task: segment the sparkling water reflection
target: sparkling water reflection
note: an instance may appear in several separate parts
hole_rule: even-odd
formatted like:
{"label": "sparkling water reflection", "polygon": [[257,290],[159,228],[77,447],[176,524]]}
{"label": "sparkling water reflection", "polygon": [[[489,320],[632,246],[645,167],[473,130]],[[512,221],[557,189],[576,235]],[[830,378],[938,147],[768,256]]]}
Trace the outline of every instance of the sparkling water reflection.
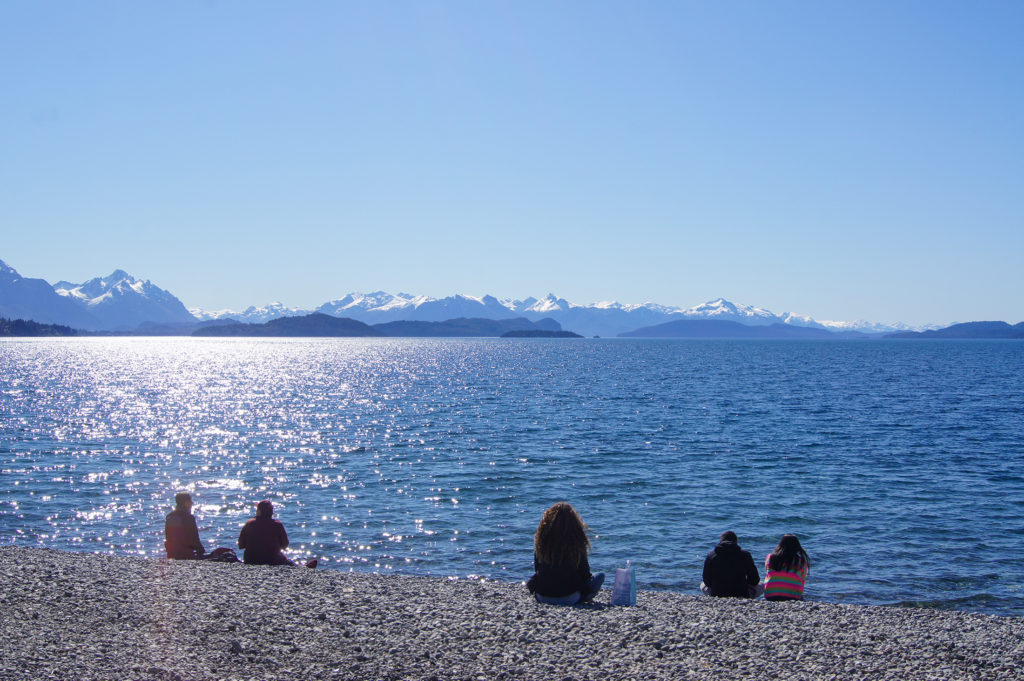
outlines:
{"label": "sparkling water reflection", "polygon": [[295,556],[318,556],[330,568],[522,579],[532,571],[531,535],[544,508],[562,498],[577,506],[596,534],[592,565],[605,571],[632,559],[644,587],[695,591],[704,554],[723,529],[735,529],[746,547],[761,558],[784,531],[800,534],[814,561],[808,597],[863,603],[912,603],[1024,615],[1024,400],[1018,381],[1024,373],[1024,344],[1008,342],[887,342],[116,339],[11,340],[0,343],[0,534],[7,543],[161,556],[163,518],[177,489],[191,489],[206,546],[233,546],[240,526],[260,498],[272,498],[291,535]]}

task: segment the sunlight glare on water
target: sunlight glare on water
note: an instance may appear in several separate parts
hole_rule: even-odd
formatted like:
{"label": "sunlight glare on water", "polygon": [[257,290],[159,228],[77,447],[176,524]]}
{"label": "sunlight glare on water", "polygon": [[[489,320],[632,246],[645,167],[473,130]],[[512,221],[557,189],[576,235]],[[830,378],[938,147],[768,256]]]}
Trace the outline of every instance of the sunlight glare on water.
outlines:
{"label": "sunlight glare on water", "polygon": [[[784,531],[799,533],[814,561],[808,597],[868,603],[914,603],[1024,615],[1024,462],[1024,402],[1017,384],[1024,371],[1022,343],[621,341],[89,338],[0,342],[0,472],[0,528],[5,543],[161,557],[163,520],[178,490],[191,491],[205,547],[234,546],[240,526],[260,499],[271,498],[292,539],[292,557],[319,557],[324,567],[523,580],[532,572],[532,535],[543,509],[562,498],[577,506],[594,534],[593,567],[608,572],[630,560],[639,567],[642,588],[696,590],[703,556],[723,529],[734,529],[759,563]],[[972,555],[971,562],[950,561],[950,555]]]}

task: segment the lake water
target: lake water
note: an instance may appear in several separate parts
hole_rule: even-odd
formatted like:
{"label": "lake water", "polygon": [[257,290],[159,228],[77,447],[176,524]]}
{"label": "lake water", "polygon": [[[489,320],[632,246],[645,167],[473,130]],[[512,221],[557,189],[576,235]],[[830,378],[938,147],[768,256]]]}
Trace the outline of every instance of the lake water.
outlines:
{"label": "lake water", "polygon": [[291,537],[294,557],[319,556],[324,568],[523,580],[532,573],[532,536],[543,510],[560,499],[574,503],[593,532],[592,568],[608,572],[630,560],[637,566],[639,587],[696,592],[704,556],[724,529],[734,529],[763,571],[763,559],[784,532],[798,533],[813,562],[806,597],[837,602],[920,605],[1024,616],[1024,343],[971,341],[436,340],[91,338],[0,341],[0,542],[10,544],[147,556],[163,556],[163,519],[179,489],[191,490],[206,548],[233,545],[256,500],[271,498]]}

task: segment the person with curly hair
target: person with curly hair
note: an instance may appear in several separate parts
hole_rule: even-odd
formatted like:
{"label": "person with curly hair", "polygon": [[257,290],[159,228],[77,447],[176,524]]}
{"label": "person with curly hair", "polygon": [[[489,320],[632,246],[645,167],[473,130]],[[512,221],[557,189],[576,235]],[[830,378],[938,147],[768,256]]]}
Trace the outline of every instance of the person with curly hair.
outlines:
{"label": "person with curly hair", "polygon": [[568,502],[558,502],[544,513],[534,537],[534,557],[535,573],[527,583],[527,587],[539,602],[562,605],[571,605],[592,600],[604,582],[604,573],[591,575],[588,554],[591,547],[586,526],[575,509]]}

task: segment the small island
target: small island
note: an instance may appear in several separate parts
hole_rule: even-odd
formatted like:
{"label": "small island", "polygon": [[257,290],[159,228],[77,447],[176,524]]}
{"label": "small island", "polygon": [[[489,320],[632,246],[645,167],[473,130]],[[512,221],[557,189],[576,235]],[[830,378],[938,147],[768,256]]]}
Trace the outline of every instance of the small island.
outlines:
{"label": "small island", "polygon": [[582,338],[582,335],[569,331],[561,330],[557,331],[551,330],[532,329],[530,330],[515,330],[504,333],[499,337],[504,338]]}
{"label": "small island", "polygon": [[302,316],[277,318],[261,324],[232,323],[200,328],[193,332],[192,336],[213,337],[380,337],[384,334],[361,322],[348,318],[339,318],[320,313],[314,313]]}

